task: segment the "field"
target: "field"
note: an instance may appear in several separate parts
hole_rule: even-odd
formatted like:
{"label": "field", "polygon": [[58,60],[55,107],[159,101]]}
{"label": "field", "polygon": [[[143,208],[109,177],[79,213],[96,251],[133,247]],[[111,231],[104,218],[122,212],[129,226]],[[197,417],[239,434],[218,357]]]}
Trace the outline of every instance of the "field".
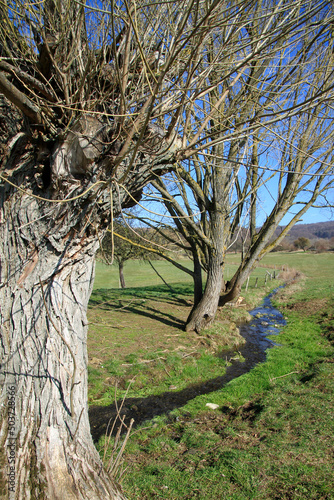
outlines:
{"label": "field", "polygon": [[[118,276],[117,267],[98,263],[94,288],[90,303],[88,316],[90,324],[88,339],[90,385],[89,402],[93,404],[106,405],[114,401],[114,385],[118,382],[118,397],[122,397],[132,380],[128,396],[146,396],[163,392],[172,386],[182,389],[195,382],[203,380],[202,372],[206,373],[207,378],[221,374],[226,362],[212,355],[219,349],[237,348],[243,340],[239,335],[236,324],[248,320],[249,316],[247,312],[261,297],[277,284],[276,279],[264,286],[266,271],[263,267],[255,271],[252,280],[255,284],[255,274],[259,279],[259,285],[256,289],[250,285],[248,293],[244,295],[245,300],[242,308],[226,308],[221,311],[214,326],[201,337],[183,331],[184,324],[192,306],[192,278],[165,261],[154,261],[154,266],[170,286],[165,285],[148,263],[137,261],[130,261],[124,269],[128,288],[123,290],[118,288]],[[227,264],[230,273],[236,268],[236,264]]]}
{"label": "field", "polygon": [[[120,405],[122,397],[128,392],[121,412],[127,424],[132,416],[135,420],[134,431],[127,444],[123,464],[125,472],[119,479],[130,499],[306,499],[333,499],[334,481],[334,404],[333,400],[334,378],[333,334],[334,326],[334,254],[318,254],[298,253],[270,253],[253,274],[247,292],[242,290],[242,307],[225,307],[219,312],[216,324],[204,335],[187,334],[181,329],[191,307],[191,279],[161,260],[153,264],[170,286],[165,285],[149,265],[131,261],[124,271],[129,289],[118,290],[117,269],[99,264],[89,310],[89,395],[92,432],[106,461],[111,456],[104,437],[108,422],[116,416],[115,397]],[[269,349],[266,362],[259,364],[249,372],[220,387],[219,382],[227,367],[238,357],[242,340],[235,325],[248,320],[247,310],[255,306],[264,295],[279,284],[280,280],[265,281],[265,275],[281,272],[282,278],[289,279],[295,275],[286,268],[296,269],[304,275],[286,286],[275,298],[287,321],[287,325],[279,336],[279,346]],[[238,262],[238,255],[228,255],[227,272],[231,274]],[[217,410],[209,410],[207,403],[218,404]]]}

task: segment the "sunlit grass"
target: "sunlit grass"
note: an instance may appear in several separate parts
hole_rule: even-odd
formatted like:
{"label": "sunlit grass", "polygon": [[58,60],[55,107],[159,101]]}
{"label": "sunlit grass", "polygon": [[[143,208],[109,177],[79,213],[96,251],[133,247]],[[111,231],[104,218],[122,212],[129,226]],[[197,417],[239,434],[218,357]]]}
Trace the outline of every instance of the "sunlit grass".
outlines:
{"label": "sunlit grass", "polygon": [[[303,262],[299,254],[287,255],[286,265],[299,268],[306,276],[306,280],[293,287],[291,296],[288,288],[277,301],[283,308],[289,324],[279,335],[280,346],[272,348],[268,353],[266,362],[258,365],[250,372],[232,381],[223,388],[208,395],[199,396],[168,416],[154,418],[154,426],[136,433],[129,445],[125,462],[131,469],[124,479],[124,487],[131,499],[234,499],[239,500],[282,499],[331,499],[334,481],[332,448],[333,444],[334,385],[333,346],[328,340],[333,319],[334,304],[331,286],[334,276],[333,255],[322,255],[316,264],[314,255],[306,256]],[[276,262],[279,267],[286,255],[271,254],[267,263]],[[214,412],[206,409],[206,402],[218,403],[220,409]]]}
{"label": "sunlit grass", "polygon": [[[163,283],[161,279],[147,262],[139,260],[130,260],[125,262],[124,267],[124,275],[127,288],[162,285]],[[110,288],[119,289],[119,273],[116,261],[111,267],[100,261],[96,262],[96,271],[94,285],[94,289],[101,289]],[[177,268],[165,260],[154,261],[154,266],[162,277],[169,283],[188,283],[192,284],[192,280],[191,276]],[[191,261],[185,260],[181,263],[186,267],[191,268]]]}

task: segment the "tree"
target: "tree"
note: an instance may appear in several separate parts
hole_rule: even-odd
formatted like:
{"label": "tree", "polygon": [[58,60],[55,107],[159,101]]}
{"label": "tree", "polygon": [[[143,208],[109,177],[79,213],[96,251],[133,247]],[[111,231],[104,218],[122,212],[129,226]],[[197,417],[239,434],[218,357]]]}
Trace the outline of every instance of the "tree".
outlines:
{"label": "tree", "polygon": [[111,231],[107,233],[102,243],[102,254],[112,261],[115,259],[118,265],[119,273],[119,279],[121,288],[126,288],[124,273],[124,264],[127,260],[134,259],[143,259],[148,256],[149,252],[143,247],[143,237],[139,234],[142,233],[141,228],[131,229],[130,222],[120,218],[113,222],[113,237]]}
{"label": "tree", "polygon": [[[94,257],[110,221],[111,212],[117,217],[122,207],[132,206],[140,199],[143,188],[152,178],[169,169],[181,147],[175,135],[173,125],[181,114],[190,87],[205,90],[199,78],[191,80],[191,66],[208,33],[216,28],[220,2],[104,2],[88,3],[69,0],[47,0],[37,3],[4,0],[0,7],[0,74],[2,145],[0,235],[1,391],[0,462],[3,469],[15,451],[16,498],[63,498],[70,499],[123,498],[122,493],[102,465],[90,435],[87,406],[86,310],[94,278]],[[16,414],[15,443],[8,434],[9,424],[8,387],[16,390]],[[159,125],[162,116],[172,124],[167,131]]]}
{"label": "tree", "polygon": [[310,241],[308,238],[304,237],[299,237],[298,239],[293,242],[295,243],[293,243],[295,247],[301,249],[305,252],[306,250],[310,245]]}
{"label": "tree", "polygon": [[[87,407],[86,309],[93,282],[95,254],[113,216],[139,201],[146,184],[169,170],[176,164],[200,155],[220,155],[214,148],[231,140],[242,147],[244,137],[277,121],[277,109],[262,109],[261,120],[256,112],[233,129],[211,126],[212,119],[216,125],[232,90],[236,91],[253,70],[254,62],[270,60],[276,43],[281,44],[281,52],[288,50],[290,33],[300,41],[309,32],[309,47],[314,47],[323,36],[330,45],[330,1],[302,0],[296,5],[264,1],[258,9],[258,1],[185,0],[174,2],[119,1],[83,2],[68,0],[46,0],[35,3],[4,0],[0,6],[0,75],[2,144],[0,230],[1,395],[0,462],[5,467],[14,448],[16,455],[16,498],[123,498],[122,494],[102,466],[90,436]],[[326,101],[331,84],[330,68],[321,86],[312,86],[313,94],[308,99],[285,100],[283,108],[287,116],[296,116],[300,110],[307,111]],[[292,49],[289,72],[283,70],[280,91],[288,97],[298,86],[291,77],[305,57],[301,51],[296,60]],[[15,448],[8,433],[9,416],[8,387],[16,389],[16,423]],[[272,87],[271,101],[277,98],[276,86],[271,84],[271,67],[269,63],[264,84]],[[242,35],[257,26],[251,43],[244,43]],[[240,45],[237,57],[233,58],[236,39]],[[215,89],[219,91],[218,101],[213,100]],[[234,115],[224,114],[226,124]]]}
{"label": "tree", "polygon": [[[225,31],[208,42],[206,53],[208,60],[213,61],[222,46],[225,57],[215,64],[210,76],[216,71],[221,76],[237,66],[242,69],[235,71],[233,83],[226,91],[225,85],[217,86],[202,100],[196,101],[196,106],[203,111],[201,121],[190,106],[181,131],[190,145],[202,140],[198,152],[178,163],[169,177],[156,179],[152,184],[161,196],[162,201],[186,240],[193,255],[194,269],[201,267],[207,271],[206,287],[202,295],[201,284],[196,287],[194,306],[187,321],[186,329],[199,332],[213,321],[218,305],[222,305],[238,296],[242,285],[261,258],[279,244],[292,226],[332,185],[332,145],[333,136],[331,100],[333,93],[333,38],[331,29],[322,24],[326,17],[333,19],[333,10],[325,8],[317,13],[311,9],[309,19],[296,20],[297,29],[291,29],[291,11],[274,11],[269,20],[264,16],[262,23],[259,13],[265,11],[264,4],[259,4],[242,13],[250,19],[246,29]],[[250,241],[247,251],[243,252],[240,267],[229,282],[223,278],[225,253],[242,229],[240,224],[247,222]],[[257,213],[260,194],[266,188],[271,194],[273,207],[261,228],[257,227]],[[278,237],[274,237],[275,230],[284,216],[290,215],[290,221]],[[252,53],[256,54],[246,69],[241,65]],[[258,41],[262,39],[260,55],[255,53]],[[275,152],[277,158],[268,158],[269,147],[271,155]],[[297,207],[297,212],[292,215],[292,207]]]}

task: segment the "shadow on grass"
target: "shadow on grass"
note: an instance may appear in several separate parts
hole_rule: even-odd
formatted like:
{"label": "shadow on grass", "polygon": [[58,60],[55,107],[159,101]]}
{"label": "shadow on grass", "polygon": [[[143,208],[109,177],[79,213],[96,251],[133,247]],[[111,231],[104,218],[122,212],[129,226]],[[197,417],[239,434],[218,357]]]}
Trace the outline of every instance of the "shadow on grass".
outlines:
{"label": "shadow on grass", "polygon": [[[144,422],[161,415],[168,414],[173,410],[182,407],[190,400],[200,395],[208,394],[220,389],[231,380],[246,373],[258,362],[264,361],[265,357],[265,352],[260,353],[258,350],[252,354],[252,347],[247,342],[244,347],[240,350],[241,354],[247,358],[244,362],[234,361],[232,365],[227,368],[225,374],[198,384],[194,384],[180,391],[168,391],[158,395],[153,395],[142,398],[126,398],[120,414],[125,416],[125,422],[127,426],[132,418],[135,420],[134,427],[141,425]],[[113,404],[108,406],[91,406],[89,410],[89,416],[92,436],[96,443],[105,433],[109,422],[112,424],[117,414],[116,405]],[[117,407],[119,408],[122,402],[118,400]],[[232,353],[225,352],[225,356]]]}
{"label": "shadow on grass", "polygon": [[175,317],[175,314],[166,312],[161,310],[161,304],[171,305],[172,307],[190,306],[191,302],[188,297],[192,295],[193,290],[191,286],[179,284],[173,286],[173,293],[166,285],[120,289],[100,289],[94,290],[90,298],[89,307],[90,311],[102,309],[105,310],[112,309],[116,312],[121,311],[125,313],[131,313],[143,316],[165,324],[166,325],[178,329],[184,329],[184,322]]}
{"label": "shadow on grass", "polygon": [[[250,371],[256,364],[264,361],[266,357],[266,350],[276,344],[271,340],[267,338],[268,334],[277,334],[280,327],[286,323],[280,311],[274,308],[271,303],[271,299],[275,291],[264,299],[263,303],[252,311],[253,319],[248,323],[240,327],[240,332],[247,342],[239,350],[245,362],[234,360],[233,364],[228,366],[224,375],[196,384],[191,385],[180,391],[168,391],[158,395],[153,395],[143,398],[126,398],[121,414],[125,416],[125,422],[128,423],[132,417],[135,421],[134,427],[159,415],[167,414],[173,410],[182,407],[190,400],[200,395],[208,394],[218,390],[232,380]],[[106,431],[108,423],[116,418],[116,404],[105,407],[93,406],[89,410],[92,436],[96,442]],[[224,352],[223,354],[229,357],[231,353]],[[117,407],[122,403],[118,402]]]}
{"label": "shadow on grass", "polygon": [[157,308],[151,307],[145,305],[145,309],[137,308],[133,306],[126,307],[126,310],[131,313],[143,316],[162,323],[168,326],[178,329],[184,330],[185,325],[183,321],[176,318],[175,315],[163,312]]}
{"label": "shadow on grass", "polygon": [[193,295],[193,286],[186,284],[173,284],[173,292],[165,285],[150,286],[142,287],[119,289],[95,289],[92,293],[89,304],[90,307],[98,307],[102,305],[106,306],[115,307],[117,301],[124,299],[133,299],[133,298],[167,303],[173,305],[189,305],[189,300]]}

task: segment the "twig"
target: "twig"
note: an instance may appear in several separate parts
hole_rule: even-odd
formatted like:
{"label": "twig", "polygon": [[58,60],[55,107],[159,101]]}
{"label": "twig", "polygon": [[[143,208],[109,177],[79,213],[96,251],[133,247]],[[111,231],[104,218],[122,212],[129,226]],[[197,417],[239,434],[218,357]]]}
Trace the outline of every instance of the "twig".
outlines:
{"label": "twig", "polygon": [[[108,436],[109,425],[111,421],[111,419],[109,420],[106,431],[106,439],[104,447],[104,450],[103,461],[105,461],[106,453],[111,439],[112,433],[115,427],[118,418],[120,419],[121,423],[120,427],[118,431],[115,439],[115,443],[116,443],[117,439],[117,435],[120,433],[120,429],[126,424],[123,422],[124,418],[123,416],[123,420],[120,415],[120,411],[121,411],[125,401],[125,399],[127,395],[131,385],[132,381],[130,381],[130,382],[121,403],[120,407],[118,409],[117,400],[117,383],[116,381],[115,388],[114,398],[117,414],[114,420],[111,430]],[[115,448],[115,445],[117,446],[117,444],[115,444],[109,463],[110,464],[112,459]]]}
{"label": "twig", "polygon": [[132,366],[136,364],[146,364],[160,360],[164,360],[165,362],[166,358],[164,357],[159,357],[149,360],[145,360],[139,361],[135,363],[124,363],[120,366]]}
{"label": "twig", "polygon": [[270,376],[270,380],[271,382],[277,379],[283,378],[292,374],[297,374],[301,372],[299,371],[293,371],[284,375],[272,378]]}
{"label": "twig", "polygon": [[193,351],[193,352],[186,354],[182,355],[182,359],[183,359],[192,355],[197,354],[197,351]]}
{"label": "twig", "polygon": [[83,407],[80,413],[76,428],[76,429],[73,435],[72,439],[74,442],[74,439],[78,430],[80,422],[84,409]]}
{"label": "twig", "polygon": [[140,304],[145,303],[146,301],[145,299],[141,299],[135,300],[137,299],[132,299],[127,305],[117,308],[114,309],[117,311],[119,311],[125,309],[131,305],[132,303],[136,302]]}
{"label": "twig", "polygon": [[[131,384],[131,381],[121,403],[120,408],[118,408],[116,395],[117,391],[117,383],[115,389],[115,403],[117,414],[114,420],[109,436],[108,435],[109,424],[111,419],[109,420],[106,432],[106,439],[104,447],[104,452],[103,461],[105,461],[106,453],[109,446],[111,437],[116,423],[119,418],[120,424],[116,434],[114,444],[109,461],[107,467],[108,473],[115,477],[117,473],[123,453],[131,432],[134,421],[132,418],[128,427],[125,423],[125,415],[121,416],[120,413],[124,403]],[[123,441],[115,459],[114,460],[114,456],[117,450],[118,446],[120,442],[120,438],[123,427],[126,427],[127,429],[126,435]],[[120,475],[121,477],[124,473],[124,470]]]}
{"label": "twig", "polygon": [[[134,421],[134,419],[131,419],[126,435],[124,439],[120,450],[114,462],[108,470],[111,474],[115,475],[115,470],[118,466],[121,459],[123,453],[131,432]],[[122,421],[123,425],[124,421],[125,416]]]}
{"label": "twig", "polygon": [[90,322],[87,324],[92,325],[93,325],[97,326],[113,328],[118,329],[126,328],[125,326],[117,325],[117,326],[109,324],[100,323],[94,322]]}

